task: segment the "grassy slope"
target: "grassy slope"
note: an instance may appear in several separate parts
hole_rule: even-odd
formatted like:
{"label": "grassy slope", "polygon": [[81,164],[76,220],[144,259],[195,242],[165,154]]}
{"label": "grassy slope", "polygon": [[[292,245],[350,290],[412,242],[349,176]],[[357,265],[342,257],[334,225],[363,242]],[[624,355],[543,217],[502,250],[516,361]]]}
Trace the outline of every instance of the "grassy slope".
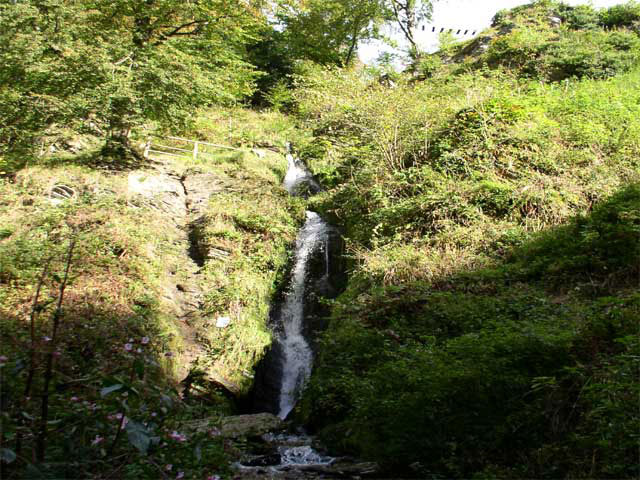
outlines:
{"label": "grassy slope", "polygon": [[[186,420],[230,412],[224,397],[213,392],[201,398],[180,401],[176,389],[184,345],[181,323],[163,297],[171,268],[179,273],[185,264],[185,239],[166,213],[130,202],[127,182],[132,163],[125,168],[90,153],[83,155],[64,155],[36,161],[0,185],[0,313],[2,317],[2,367],[3,447],[16,451],[17,436],[22,436],[20,457],[6,473],[12,479],[32,458],[47,353],[55,350],[47,460],[54,478],[85,478],[98,472],[127,478],[158,477],[156,465],[173,464],[175,471],[185,471],[188,479],[226,471],[229,447],[222,441],[195,434],[182,444],[167,437]],[[205,292],[203,324],[190,326],[200,333],[200,370],[212,372],[244,391],[251,385],[252,369],[271,340],[266,324],[270,299],[288,262],[288,249],[303,215],[303,206],[279,187],[286,166],[281,154],[269,153],[263,160],[250,153],[234,153],[196,164],[186,159],[174,159],[170,167],[177,173],[212,172],[223,187],[208,203],[201,241],[231,253],[226,259],[208,259],[200,276]],[[280,147],[296,133],[283,116],[233,110],[202,113],[189,135],[211,141],[241,146],[264,142]],[[146,422],[149,434],[172,448],[152,447],[150,458],[136,453],[128,429],[111,450],[119,422],[111,416],[124,412],[133,426]],[[43,283],[37,310],[35,337],[36,365],[33,387],[26,400],[23,394],[30,364],[29,318],[37,282],[48,259],[52,259]],[[53,313],[67,249],[74,237],[76,245],[57,338],[50,343]],[[75,188],[77,200],[53,206],[46,197],[50,187],[61,183]],[[219,315],[232,315],[233,323],[228,329],[206,328]],[[104,397],[101,388],[120,383],[125,387]],[[57,464],[72,453],[78,464]],[[126,353],[124,345],[132,342],[134,353]],[[233,122],[232,138],[228,138],[229,121]]]}
{"label": "grassy slope", "polygon": [[[435,68],[429,59],[430,79],[418,83],[403,81],[393,90],[377,85],[360,72],[312,72],[299,84],[299,114],[314,126],[318,140],[305,151],[310,163],[332,189],[314,200],[315,206],[344,228],[354,260],[349,287],[334,305],[331,323],[323,341],[319,362],[301,411],[333,446],[380,460],[395,474],[455,477],[627,477],[637,475],[637,404],[640,238],[640,73],[635,64],[638,54],[636,34],[620,26],[617,31],[586,31],[548,25],[549,14],[572,14],[551,2],[541,2],[500,17],[512,27],[493,37],[484,56]],[[627,59],[611,79],[588,79],[594,51],[622,36],[636,46],[619,49]],[[526,58],[540,70],[525,69],[512,58],[525,33],[540,39],[537,51]],[[578,62],[586,74],[558,83],[544,81],[574,74],[577,61],[569,53],[587,51]],[[561,45],[569,58],[562,66],[562,55],[546,53]],[[447,55],[454,58],[468,47],[464,44]]]}

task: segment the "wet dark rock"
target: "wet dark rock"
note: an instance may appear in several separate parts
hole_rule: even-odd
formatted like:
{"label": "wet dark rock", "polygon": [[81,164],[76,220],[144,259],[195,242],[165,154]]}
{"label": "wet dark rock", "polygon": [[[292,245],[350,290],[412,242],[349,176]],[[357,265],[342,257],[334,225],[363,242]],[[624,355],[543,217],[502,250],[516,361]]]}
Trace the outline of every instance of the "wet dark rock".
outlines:
{"label": "wet dark rock", "polygon": [[284,426],[283,421],[273,414],[264,413],[258,414],[234,416],[223,418],[220,425],[220,431],[222,436],[230,438],[234,438],[255,436],[259,436],[271,432],[283,430]]}
{"label": "wet dark rock", "polygon": [[188,252],[190,257],[198,267],[203,267],[208,257],[209,247],[205,239],[206,217],[199,217],[189,223],[187,227],[189,245]]}
{"label": "wet dark rock", "polygon": [[279,465],[281,461],[282,457],[279,453],[274,453],[267,455],[263,455],[247,461],[243,462],[243,466],[254,467],[262,467]]}
{"label": "wet dark rock", "polygon": [[355,463],[348,461],[341,461],[328,465],[319,465],[299,466],[294,468],[303,471],[315,472],[327,475],[331,478],[349,478],[370,477],[375,475],[379,472],[379,468],[378,464],[369,462]]}
{"label": "wet dark rock", "polygon": [[279,410],[279,395],[282,373],[282,348],[276,339],[257,367],[254,379],[254,383],[250,397],[251,398],[249,408],[251,411],[258,412],[263,411],[277,414]]}

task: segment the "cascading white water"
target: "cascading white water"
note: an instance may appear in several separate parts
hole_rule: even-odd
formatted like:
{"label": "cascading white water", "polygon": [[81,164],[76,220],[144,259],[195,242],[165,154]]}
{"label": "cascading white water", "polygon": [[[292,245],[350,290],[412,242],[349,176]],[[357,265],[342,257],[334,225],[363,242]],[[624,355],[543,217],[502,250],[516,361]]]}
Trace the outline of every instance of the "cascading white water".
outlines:
{"label": "cascading white water", "polygon": [[311,174],[300,160],[295,158],[292,154],[287,154],[286,158],[288,163],[287,171],[283,183],[284,186],[290,194],[297,196],[299,187],[303,184],[307,186],[309,190],[315,193],[320,189],[320,187]]}
{"label": "cascading white water", "polygon": [[291,287],[285,299],[280,313],[279,322],[282,327],[282,333],[278,340],[283,352],[282,379],[279,402],[279,417],[284,418],[288,415],[295,405],[298,395],[311,373],[313,358],[313,353],[303,333],[304,325],[304,304],[306,292],[306,281],[308,270],[308,264],[313,254],[323,248],[326,250],[329,226],[320,216],[313,212],[306,212],[307,219],[305,224],[299,233],[296,243],[295,262],[291,277]]}

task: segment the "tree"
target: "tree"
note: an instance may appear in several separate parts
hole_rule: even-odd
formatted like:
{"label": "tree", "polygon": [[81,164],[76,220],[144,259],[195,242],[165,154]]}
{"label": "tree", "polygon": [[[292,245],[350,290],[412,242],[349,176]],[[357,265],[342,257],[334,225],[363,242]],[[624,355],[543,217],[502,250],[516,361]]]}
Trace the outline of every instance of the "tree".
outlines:
{"label": "tree", "polygon": [[246,60],[245,45],[254,38],[256,30],[262,19],[259,8],[262,2],[241,2],[226,0],[202,0],[198,2],[184,2],[177,0],[146,0],[138,2],[123,0],[108,2],[93,0],[91,7],[97,12],[94,21],[102,30],[116,31],[122,36],[116,62],[120,79],[125,81],[114,90],[109,115],[110,130],[114,135],[122,137],[136,121],[144,118],[170,125],[184,122],[193,108],[207,104],[233,101],[251,94],[256,74]]}
{"label": "tree", "polygon": [[246,45],[256,37],[256,33],[265,20],[261,10],[262,0],[201,0],[195,3],[176,0],[145,0],[137,2],[126,0],[31,0],[22,2],[0,3],[0,110],[0,155],[32,148],[35,139],[52,124],[81,127],[88,119],[107,126],[110,141],[126,146],[128,133],[132,126],[150,119],[168,127],[176,127],[185,123],[195,108],[217,103],[232,103],[252,94],[257,73],[246,57]]}
{"label": "tree", "polygon": [[348,65],[354,60],[359,41],[378,37],[380,26],[384,18],[384,9],[381,0],[292,0],[282,2],[278,10],[277,17],[284,27],[285,39],[289,47],[290,54],[295,58],[308,59],[321,64],[329,64]]}
{"label": "tree", "polygon": [[415,34],[420,22],[431,19],[433,11],[432,0],[385,0],[385,7],[386,19],[396,24],[409,44],[409,52],[412,57],[417,58],[420,56],[420,51],[415,38]]}

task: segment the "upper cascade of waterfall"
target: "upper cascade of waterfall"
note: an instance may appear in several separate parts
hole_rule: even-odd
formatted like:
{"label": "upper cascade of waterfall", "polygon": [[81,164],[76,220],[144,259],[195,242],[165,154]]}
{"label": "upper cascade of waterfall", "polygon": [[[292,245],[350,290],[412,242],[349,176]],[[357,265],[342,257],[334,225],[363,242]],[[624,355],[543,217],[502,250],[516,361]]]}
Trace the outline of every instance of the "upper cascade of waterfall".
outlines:
{"label": "upper cascade of waterfall", "polygon": [[307,193],[316,193],[322,189],[311,173],[300,159],[296,158],[289,152],[286,156],[288,165],[287,172],[284,179],[283,185],[291,195],[304,195]]}

